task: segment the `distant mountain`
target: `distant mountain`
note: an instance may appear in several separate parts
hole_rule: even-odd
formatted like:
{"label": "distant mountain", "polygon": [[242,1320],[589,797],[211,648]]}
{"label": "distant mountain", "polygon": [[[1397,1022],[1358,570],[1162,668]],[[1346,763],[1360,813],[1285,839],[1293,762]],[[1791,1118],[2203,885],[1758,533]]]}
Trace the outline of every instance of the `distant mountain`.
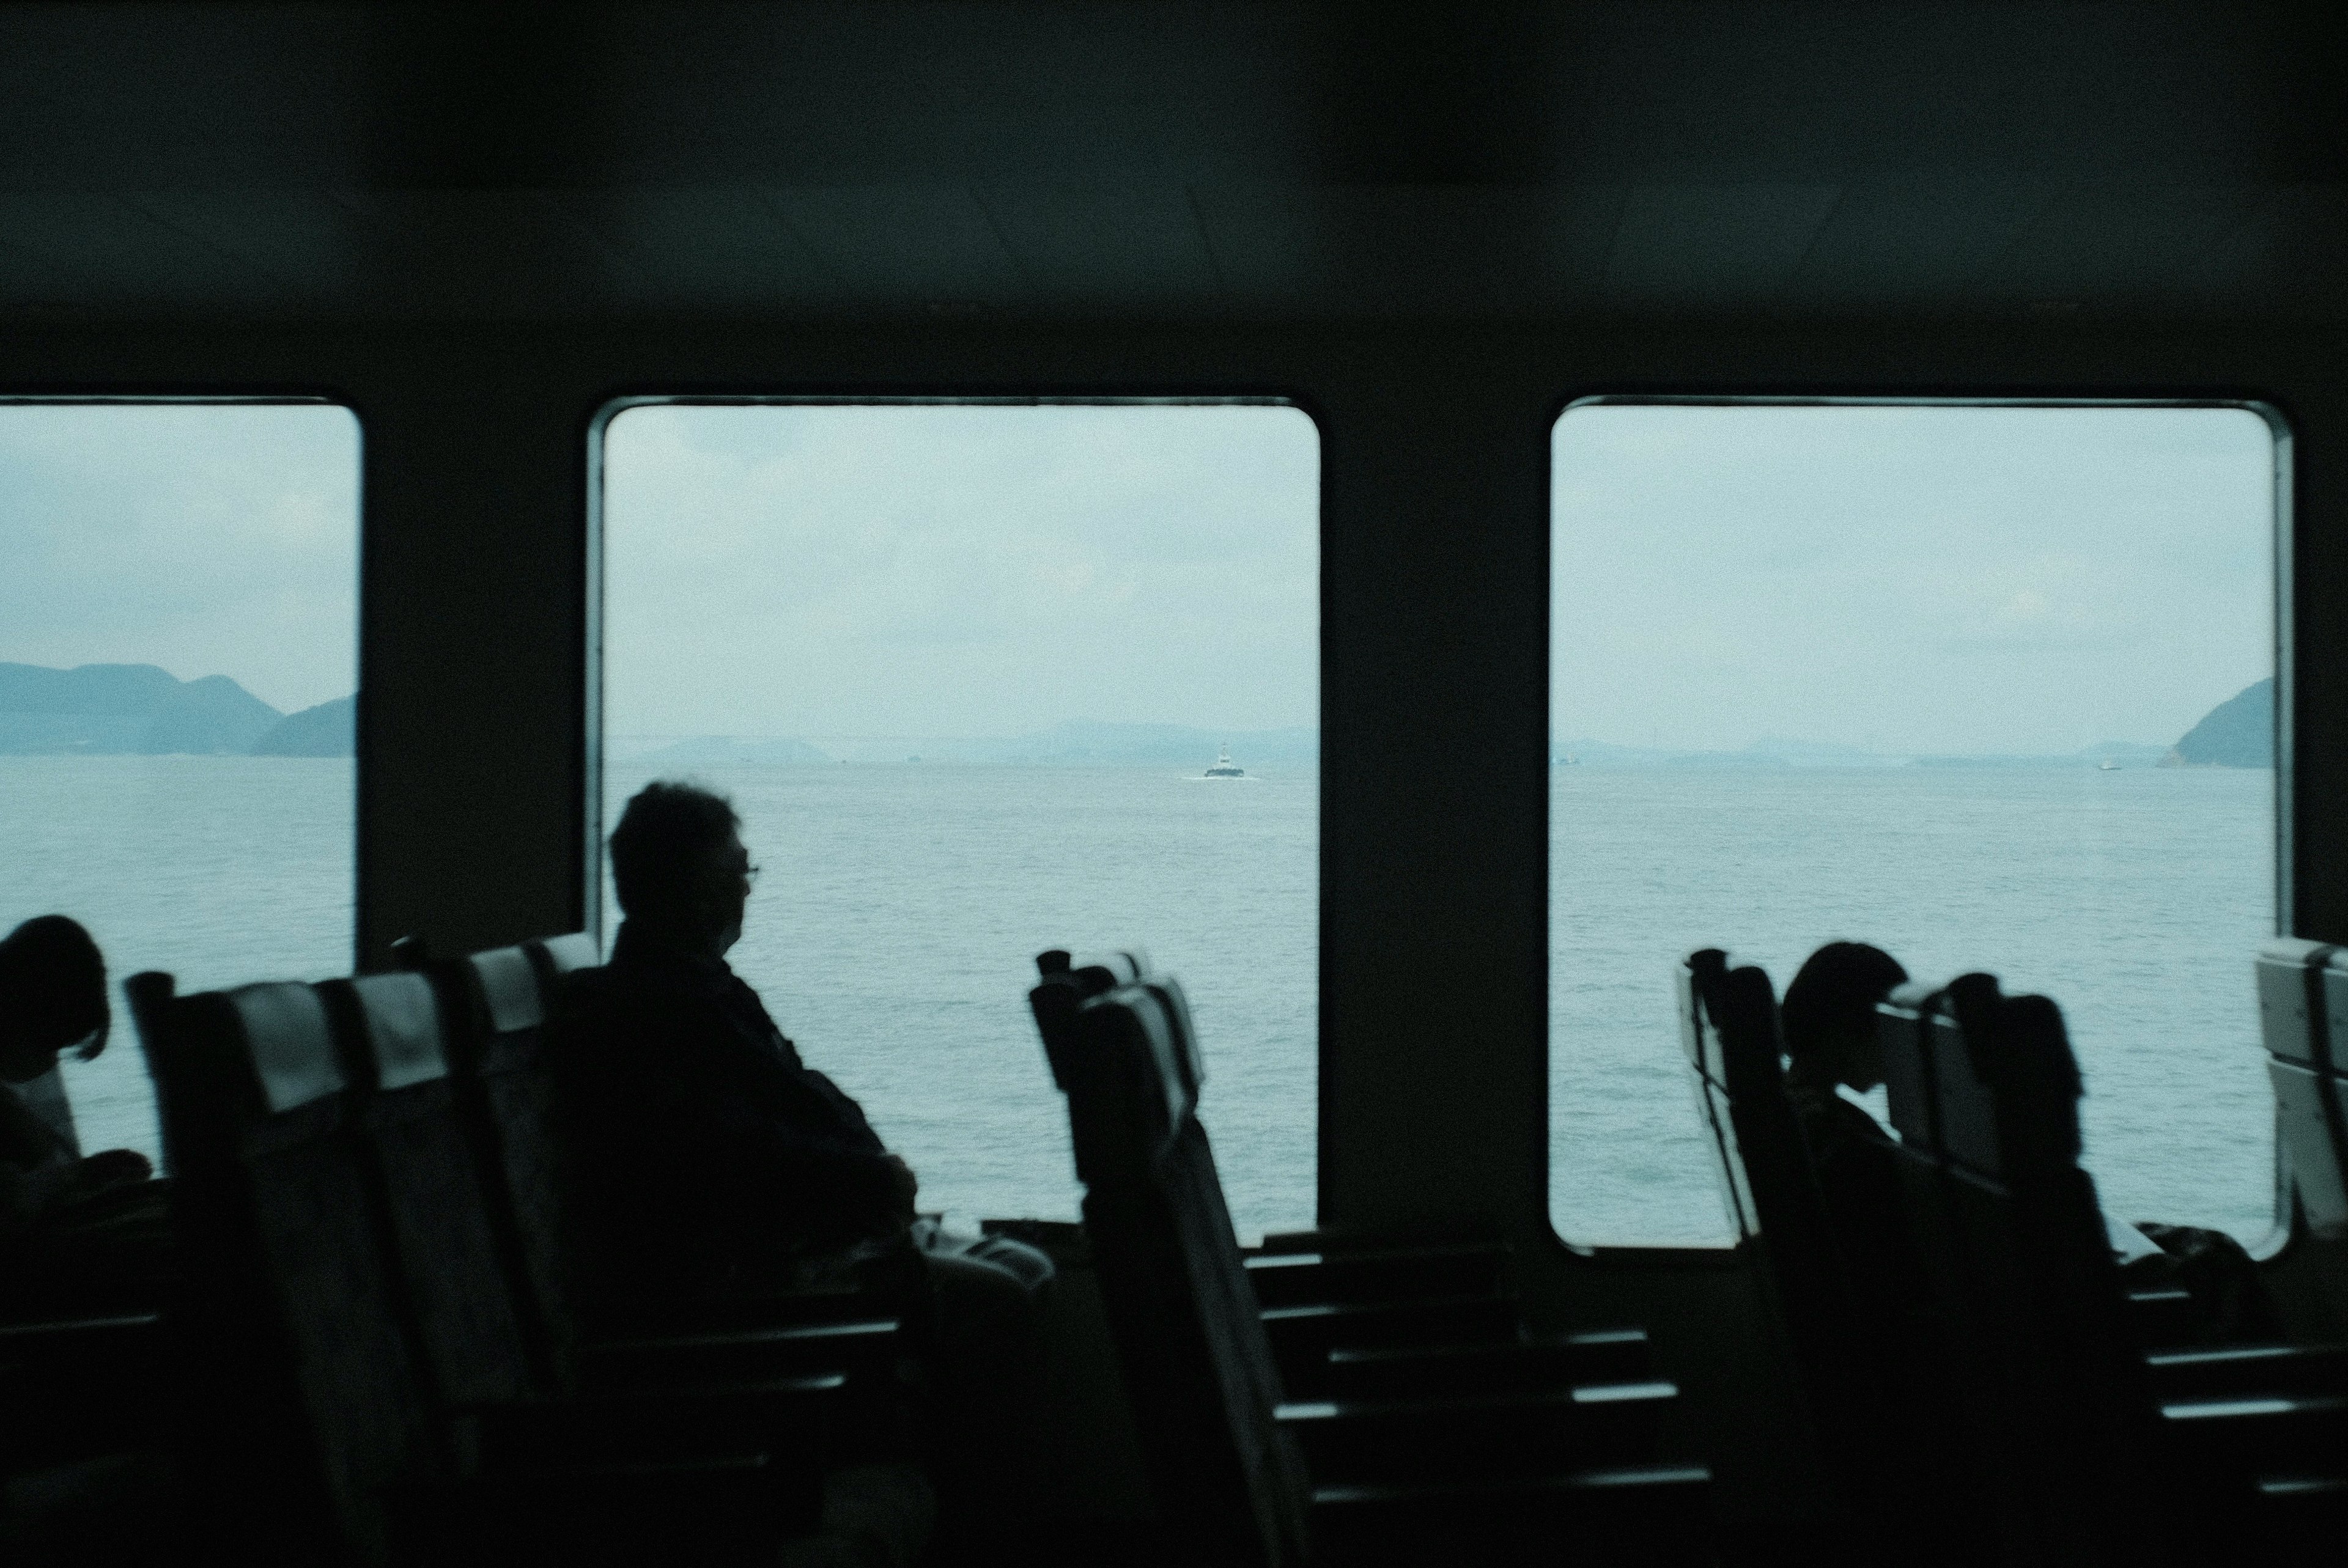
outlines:
{"label": "distant mountain", "polygon": [[333,700],[284,716],[250,746],[252,755],[324,757],[349,757],[355,754],[355,695]]}
{"label": "distant mountain", "polygon": [[1766,736],[1740,750],[1684,751],[1623,746],[1588,738],[1551,743],[1551,764],[1636,768],[1658,767],[1734,770],[1891,768],[2090,768],[2108,760],[2123,766],[2149,766],[2161,758],[2168,748],[2142,743],[2102,742],[2068,753],[1964,754],[1882,753],[1838,743]]}
{"label": "distant mountain", "polygon": [[166,696],[152,717],[142,750],[149,754],[244,754],[284,716],[227,676],[213,675],[185,682]]}
{"label": "distant mountain", "polygon": [[2215,707],[2182,737],[2161,762],[2161,766],[2215,766],[2250,768],[2272,768],[2275,758],[2275,682],[2271,677],[2258,682]]}
{"label": "distant mountain", "polygon": [[0,662],[0,753],[160,754],[242,754],[279,723],[281,713],[223,675],[181,682],[156,665],[85,665],[67,670]]}
{"label": "distant mountain", "polygon": [[134,717],[148,718],[180,683],[167,671],[152,664],[87,664],[67,670],[0,661],[0,713]]}
{"label": "distant mountain", "polygon": [[803,741],[792,739],[744,739],[722,736],[705,736],[683,740],[629,758],[632,766],[647,766],[656,770],[728,766],[827,764],[835,759]]}

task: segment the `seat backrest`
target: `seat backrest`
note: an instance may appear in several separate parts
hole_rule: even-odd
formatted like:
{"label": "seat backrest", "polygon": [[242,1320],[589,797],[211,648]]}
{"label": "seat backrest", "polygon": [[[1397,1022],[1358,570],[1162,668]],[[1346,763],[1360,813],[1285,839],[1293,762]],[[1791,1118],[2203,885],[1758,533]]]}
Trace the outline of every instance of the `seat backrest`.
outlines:
{"label": "seat backrest", "polygon": [[551,1079],[544,1054],[550,978],[562,972],[526,945],[485,950],[433,969],[449,1026],[448,1046],[456,1102],[473,1152],[510,1296],[519,1306],[533,1375],[551,1387],[562,1384],[576,1334],[572,1310],[561,1184],[558,1180]]}
{"label": "seat backrest", "polygon": [[353,1113],[382,1193],[385,1244],[403,1290],[432,1388],[445,1409],[510,1400],[550,1389],[533,1368],[470,1140],[458,1112],[441,1007],[432,984],[420,973],[392,971],[321,987],[340,1027],[345,1065],[352,1084]]}
{"label": "seat backrest", "polygon": [[1945,1359],[2008,1547],[2034,1560],[2102,1562],[2133,1557],[2156,1511],[2141,1489],[2151,1408],[2141,1361],[2127,1332],[2123,1290],[2091,1178],[2078,1164],[2080,1080],[2057,1008],[2042,996],[2004,997],[1989,975],[1965,975],[1945,989],[1904,986],[1878,1012],[1891,1120],[1899,1132],[1902,1204],[1938,1305]]}
{"label": "seat backrest", "polygon": [[1838,1243],[1783,1074],[1776,1003],[1767,974],[1756,966],[1733,968],[1721,949],[1703,949],[1690,956],[1682,969],[1679,994],[1684,1045],[1693,1068],[1705,1130],[1718,1158],[1730,1209],[1771,1290],[1825,1445],[1837,1455],[1836,1474],[1853,1478],[1854,1490],[1874,1498],[1885,1490],[1875,1471],[1883,1451],[1884,1352],[1877,1338],[1890,1326],[1863,1320],[1853,1298],[1851,1269],[1874,1261],[1849,1257]]}
{"label": "seat backrest", "polygon": [[2348,948],[2294,938],[2278,938],[2262,946],[2255,965],[2262,1034],[2275,1101],[2280,1179],[2295,1212],[2292,1222],[2316,1236],[2331,1240],[2348,1239]]}
{"label": "seat backrest", "polygon": [[1714,1155],[1726,1214],[1741,1242],[1761,1235],[1762,1222],[1739,1142],[1727,1086],[1727,1068],[1719,1017],[1725,997],[1728,955],[1721,949],[1706,948],[1689,955],[1678,975],[1677,995],[1683,1050],[1689,1060],[1700,1124]]}
{"label": "seat backrest", "polygon": [[176,998],[170,976],[146,973],[126,983],[154,1082],[173,1182],[174,1225],[185,1255],[185,1307],[204,1425],[189,1447],[193,1493],[215,1503],[259,1558],[380,1561],[390,1549],[386,1497],[401,1484],[445,1473],[447,1463],[393,1278],[383,1262],[365,1151],[351,1122],[345,1079],[327,1008],[314,988],[289,982]]}
{"label": "seat backrest", "polygon": [[592,933],[582,931],[532,940],[523,945],[532,963],[540,968],[542,983],[550,991],[560,977],[574,970],[599,966],[602,960],[598,938]]}
{"label": "seat backrest", "polygon": [[1086,1226],[1162,1514],[1199,1560],[1277,1565],[1303,1560],[1307,1493],[1301,1457],[1274,1418],[1281,1393],[1276,1366],[1232,1229],[1209,1140],[1194,1113],[1203,1074],[1179,986],[1134,966],[1129,980],[1111,968],[1047,969],[1031,999],[1069,1110]]}

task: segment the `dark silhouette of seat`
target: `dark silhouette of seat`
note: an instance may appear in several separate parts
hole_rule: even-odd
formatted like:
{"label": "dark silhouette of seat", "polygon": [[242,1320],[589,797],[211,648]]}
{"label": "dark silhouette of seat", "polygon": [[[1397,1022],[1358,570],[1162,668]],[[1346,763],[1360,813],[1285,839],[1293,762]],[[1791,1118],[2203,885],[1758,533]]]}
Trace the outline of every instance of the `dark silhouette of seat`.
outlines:
{"label": "dark silhouette of seat", "polygon": [[2042,997],[2003,997],[1991,976],[1965,975],[1942,991],[1910,984],[1883,1006],[1879,1028],[1891,1120],[1900,1137],[1901,1199],[1946,1329],[1941,1351],[1988,1485],[1982,1501],[2010,1560],[2088,1563],[2127,1559],[2147,1549],[2156,1492],[2145,1486],[2150,1443],[2148,1381],[2128,1335],[2122,1287],[2090,1176],[2077,1164],[2079,1076],[2055,1005]]}
{"label": "dark silhouette of seat", "polygon": [[1117,989],[1106,969],[1097,976],[1101,996],[1123,999],[1107,1009],[1090,1005],[1072,989],[1047,981],[1032,995],[1058,1084],[1068,1098],[1078,1174],[1086,1188],[1084,1213],[1162,1513],[1202,1561],[1270,1564],[1302,1563],[1307,1555],[1305,1474],[1296,1441],[1274,1419],[1282,1390],[1214,1174],[1205,1136],[1192,1114],[1200,1066],[1170,1018],[1179,992],[1139,984],[1138,966],[1126,962]]}
{"label": "dark silhouette of seat", "polygon": [[352,1118],[367,1161],[367,1178],[379,1186],[383,1223],[426,1358],[426,1369],[438,1402],[450,1409],[546,1396],[555,1391],[551,1369],[533,1358],[482,1194],[482,1180],[457,1115],[438,999],[430,983],[419,973],[394,972],[329,983],[319,989],[337,1020]]}
{"label": "dark silhouette of seat", "polygon": [[820,1481],[808,1457],[845,1378],[837,1373],[756,1389],[636,1390],[629,1398],[549,1400],[534,1386],[449,1094],[437,1002],[420,977],[393,974],[320,988],[278,984],[176,999],[168,976],[137,976],[129,986],[157,1082],[189,1255],[189,1344],[205,1376],[203,1408],[229,1411],[228,1430],[206,1430],[191,1453],[199,1495],[217,1501],[221,1543],[272,1560],[436,1559],[454,1550],[546,1552],[576,1561],[623,1560],[662,1544],[687,1554],[769,1560],[780,1538],[812,1525]]}
{"label": "dark silhouette of seat", "polygon": [[582,1322],[573,1225],[566,1211],[547,1028],[561,976],[592,964],[592,938],[575,933],[436,963],[410,951],[438,986],[450,1027],[447,1042],[452,1091],[484,1189],[501,1261],[522,1316],[530,1355],[558,1389],[690,1376],[719,1381],[754,1381],[808,1367],[846,1366],[868,1375],[893,1368],[901,1356],[902,1302],[884,1293],[845,1288],[746,1294],[739,1298]]}
{"label": "dark silhouette of seat", "polygon": [[1709,948],[1692,954],[1681,968],[1679,992],[1683,1045],[1693,1070],[1702,1126],[1717,1159],[1726,1207],[1768,1290],[1812,1415],[1814,1430],[1840,1505],[1854,1516],[1853,1529],[1871,1542],[1894,1521],[1939,1520],[1935,1528],[1915,1532],[1915,1553],[1961,1555],[1967,1550],[1961,1521],[1945,1507],[1946,1456],[1920,1444],[1915,1416],[1919,1370],[1901,1351],[1907,1326],[1900,1317],[1891,1260],[1865,1255],[1876,1238],[1842,1236],[1824,1199],[1797,1113],[1785,1089],[1776,1000],[1767,974],[1756,966],[1731,967],[1727,953]]}
{"label": "dark silhouette of seat", "polygon": [[2337,1511],[2348,1449],[2348,1401],[2340,1395],[2341,1357],[2330,1348],[2239,1347],[2141,1354],[2092,1180],[2078,1164],[2080,1080],[2057,1008],[2044,997],[2003,997],[1992,976],[1966,975],[1943,990],[1907,986],[1879,1011],[1892,1120],[1900,1134],[1903,1204],[1931,1277],[1952,1380],[1989,1481],[1983,1509],[1993,1512],[2008,1557],[2031,1562],[2195,1561],[2289,1536],[2315,1507]]}
{"label": "dark silhouette of seat", "polygon": [[1653,1411],[1676,1392],[1664,1383],[1290,1403],[1223,1199],[1209,1139],[1194,1114],[1203,1073],[1179,987],[1131,960],[1078,969],[1056,950],[1039,960],[1044,979],[1030,995],[1056,1082],[1067,1098],[1086,1220],[1162,1516],[1194,1560],[1268,1564],[1450,1550],[1489,1557],[1515,1547],[1553,1556],[1560,1540],[1624,1522],[1653,1556],[1669,1557],[1700,1524],[1704,1471],[1653,1462]]}
{"label": "dark silhouette of seat", "polygon": [[551,1081],[542,1057],[547,989],[558,969],[542,957],[542,944],[488,949],[430,969],[450,1027],[447,1037],[450,1090],[479,1175],[498,1256],[519,1311],[527,1356],[536,1376],[548,1387],[565,1387],[578,1333],[571,1305],[570,1268],[552,1129]]}
{"label": "dark silhouette of seat", "polygon": [[2275,1097],[2280,1178],[2290,1199],[2289,1221],[2295,1230],[2331,1244],[2348,1240],[2348,1058],[2336,1047],[2335,1038],[2348,1030],[2348,948],[2294,938],[2280,938],[2263,946],[2255,963],[2267,1068]]}
{"label": "dark silhouette of seat", "polygon": [[396,1286],[371,1235],[364,1157],[348,1113],[332,1024],[321,997],[309,986],[279,983],[175,999],[169,976],[139,975],[127,987],[154,1079],[187,1272],[187,1337],[198,1356],[199,1403],[220,1412],[220,1428],[188,1454],[192,1492],[219,1505],[224,1538],[260,1554],[376,1561],[390,1554],[392,1492],[447,1477],[451,1457],[431,1425],[420,1367],[392,1306]]}

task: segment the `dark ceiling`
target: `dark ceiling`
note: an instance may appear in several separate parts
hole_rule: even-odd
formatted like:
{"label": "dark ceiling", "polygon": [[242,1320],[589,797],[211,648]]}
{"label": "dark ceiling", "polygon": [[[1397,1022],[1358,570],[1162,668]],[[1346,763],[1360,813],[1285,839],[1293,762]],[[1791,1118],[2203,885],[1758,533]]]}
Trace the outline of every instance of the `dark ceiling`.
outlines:
{"label": "dark ceiling", "polygon": [[1550,7],[1131,3],[856,4],[0,4],[0,318],[741,316],[764,318],[1107,317],[2215,315],[2284,322],[2348,316],[2348,76],[2342,73],[2343,5],[1893,0],[1635,0]]}

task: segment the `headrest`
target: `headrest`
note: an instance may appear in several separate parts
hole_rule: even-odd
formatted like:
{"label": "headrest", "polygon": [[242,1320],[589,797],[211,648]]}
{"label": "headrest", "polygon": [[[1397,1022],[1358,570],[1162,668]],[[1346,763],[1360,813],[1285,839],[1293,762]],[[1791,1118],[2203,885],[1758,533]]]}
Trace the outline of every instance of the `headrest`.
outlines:
{"label": "headrest", "polygon": [[374,1061],[379,1088],[387,1092],[445,1077],[447,1065],[441,1022],[435,996],[428,981],[420,974],[400,971],[360,977],[351,982],[364,1023],[365,1041]]}
{"label": "headrest", "polygon": [[2080,1149],[2076,1106],[2082,1084],[2057,1006],[2044,996],[2002,996],[1994,976],[1968,973],[1941,989],[1915,982],[1899,989],[1879,1008],[1879,1033],[1891,1118],[1904,1143],[1983,1174],[2003,1179],[2017,1158],[2037,1168],[2075,1163]]}
{"label": "headrest", "polygon": [[2263,1044],[2275,1058],[2336,1071],[2348,1054],[2348,948],[2296,938],[2275,938],[2261,946],[2255,966]]}
{"label": "headrest", "polygon": [[1766,1091],[1782,1081],[1781,1042],[1776,996],[1766,972],[1756,966],[1731,967],[1728,953],[1709,948],[1691,954],[1683,966],[1680,993],[1683,1047],[1697,1073],[1732,1096]]}
{"label": "headrest", "polygon": [[2333,1241],[2348,1235],[2348,1191],[2334,1138],[2336,1084],[2322,1074],[2291,1062],[2270,1059],[2267,1068],[2274,1096],[2279,1163],[2282,1176],[2295,1195],[2300,1214],[2311,1234]]}
{"label": "headrest", "polygon": [[1683,1049],[1691,1065],[1701,1076],[1717,1082],[1723,1081],[1725,1069],[1719,1058],[1717,1036],[1706,998],[1708,989],[1726,970],[1727,954],[1720,948],[1704,948],[1690,954],[1680,968],[1677,988]]}
{"label": "headrest", "polygon": [[467,960],[491,1032],[501,1035],[540,1027],[544,1021],[544,1009],[538,975],[526,950],[517,946],[475,952]]}
{"label": "headrest", "polygon": [[249,1057],[269,1110],[273,1113],[286,1112],[340,1091],[345,1083],[337,1061],[328,1014],[314,987],[287,982],[248,985],[222,993],[238,1019]]}
{"label": "headrest", "polygon": [[552,972],[558,975],[598,966],[602,962],[599,944],[594,935],[582,931],[541,939],[530,945],[544,956]]}
{"label": "headrest", "polygon": [[1143,982],[1158,996],[1168,1014],[1173,1030],[1177,1066],[1184,1076],[1189,1098],[1194,1107],[1202,1091],[1205,1077],[1204,1065],[1186,996],[1179,982],[1169,976],[1145,976]]}
{"label": "headrest", "polygon": [[1066,1091],[1065,1053],[1073,1048],[1077,1014],[1084,1002],[1138,979],[1146,971],[1146,963],[1137,953],[1118,952],[1097,962],[1076,966],[1066,950],[1055,948],[1036,956],[1039,981],[1028,993],[1056,1086]]}
{"label": "headrest", "polygon": [[1185,1018],[1178,987],[1164,982],[1122,986],[1083,1004],[1087,1044],[1093,1049],[1118,1051],[1142,1073],[1146,1090],[1142,1110],[1148,1122],[1146,1131],[1154,1151],[1165,1148],[1196,1110],[1196,1079],[1185,1042]]}

